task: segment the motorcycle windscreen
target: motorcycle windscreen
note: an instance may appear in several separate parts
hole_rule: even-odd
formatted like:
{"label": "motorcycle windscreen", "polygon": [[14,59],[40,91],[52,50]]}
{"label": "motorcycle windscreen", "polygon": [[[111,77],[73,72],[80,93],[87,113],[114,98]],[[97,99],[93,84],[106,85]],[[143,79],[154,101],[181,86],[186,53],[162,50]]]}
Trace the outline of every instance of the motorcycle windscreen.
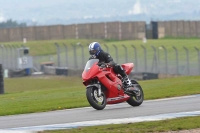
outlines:
{"label": "motorcycle windscreen", "polygon": [[82,78],[84,81],[89,79],[93,76],[98,72],[97,69],[98,71],[98,66],[96,64],[100,61],[97,59],[90,59],[92,60],[88,60],[85,66],[84,70],[82,74]]}

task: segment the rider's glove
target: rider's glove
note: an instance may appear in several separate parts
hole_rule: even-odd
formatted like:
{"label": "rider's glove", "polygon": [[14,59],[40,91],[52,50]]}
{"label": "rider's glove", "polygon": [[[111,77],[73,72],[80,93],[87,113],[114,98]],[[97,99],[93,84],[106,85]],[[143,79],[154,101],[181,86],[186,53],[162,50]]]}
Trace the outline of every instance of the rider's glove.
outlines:
{"label": "rider's glove", "polygon": [[105,63],[100,66],[102,67],[106,67],[107,68],[112,66],[108,63]]}
{"label": "rider's glove", "polygon": [[107,66],[105,65],[107,64],[103,63],[99,65],[101,68],[105,68]]}
{"label": "rider's glove", "polygon": [[107,63],[103,63],[105,62],[101,63],[98,63],[98,67],[99,66],[102,68],[111,67],[111,64]]}
{"label": "rider's glove", "polygon": [[106,65],[107,67],[111,67],[112,65],[110,63],[106,63]]}

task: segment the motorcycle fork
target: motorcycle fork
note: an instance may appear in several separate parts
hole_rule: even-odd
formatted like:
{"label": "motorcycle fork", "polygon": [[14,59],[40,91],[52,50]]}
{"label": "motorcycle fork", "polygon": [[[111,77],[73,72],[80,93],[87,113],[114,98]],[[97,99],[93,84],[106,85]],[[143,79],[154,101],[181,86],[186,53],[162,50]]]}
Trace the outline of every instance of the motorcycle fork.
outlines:
{"label": "motorcycle fork", "polygon": [[100,97],[102,93],[101,86],[100,82],[98,80],[98,82],[87,86],[87,89],[89,87],[93,87],[93,86],[97,87],[98,91],[97,89],[98,93],[99,98]]}
{"label": "motorcycle fork", "polygon": [[100,98],[102,91],[101,90],[101,86],[99,81],[97,82],[98,90],[98,95]]}

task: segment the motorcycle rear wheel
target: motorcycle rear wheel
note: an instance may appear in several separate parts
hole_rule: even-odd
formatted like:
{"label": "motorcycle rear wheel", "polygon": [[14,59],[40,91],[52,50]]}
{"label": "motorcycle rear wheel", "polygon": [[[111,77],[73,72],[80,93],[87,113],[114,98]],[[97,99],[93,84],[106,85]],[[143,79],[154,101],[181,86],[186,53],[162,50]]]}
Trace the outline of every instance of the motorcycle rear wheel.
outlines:
{"label": "motorcycle rear wheel", "polygon": [[132,93],[135,95],[128,95],[131,97],[126,101],[129,105],[134,106],[138,106],[142,104],[144,99],[144,94],[142,88],[137,81],[133,80],[131,80],[132,84],[136,87],[137,87],[137,88],[139,91],[139,93],[135,94],[137,93]]}
{"label": "motorcycle rear wheel", "polygon": [[88,101],[93,108],[97,110],[101,110],[105,108],[106,104],[106,97],[104,93],[102,92],[101,96],[99,98],[98,93],[98,88],[94,87],[90,87],[86,89],[86,96]]}

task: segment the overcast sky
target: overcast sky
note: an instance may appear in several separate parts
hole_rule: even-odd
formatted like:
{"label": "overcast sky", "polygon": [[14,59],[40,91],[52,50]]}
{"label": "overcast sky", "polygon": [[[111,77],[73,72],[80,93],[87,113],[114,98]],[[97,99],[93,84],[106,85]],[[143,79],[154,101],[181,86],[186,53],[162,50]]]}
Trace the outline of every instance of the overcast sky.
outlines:
{"label": "overcast sky", "polygon": [[119,15],[120,16],[133,14],[168,14],[184,12],[191,12],[200,10],[200,0],[0,0],[0,6],[1,4],[0,13],[0,21],[4,21],[8,19],[19,20],[46,21],[50,19],[69,19],[80,18],[101,17],[107,17]]}

